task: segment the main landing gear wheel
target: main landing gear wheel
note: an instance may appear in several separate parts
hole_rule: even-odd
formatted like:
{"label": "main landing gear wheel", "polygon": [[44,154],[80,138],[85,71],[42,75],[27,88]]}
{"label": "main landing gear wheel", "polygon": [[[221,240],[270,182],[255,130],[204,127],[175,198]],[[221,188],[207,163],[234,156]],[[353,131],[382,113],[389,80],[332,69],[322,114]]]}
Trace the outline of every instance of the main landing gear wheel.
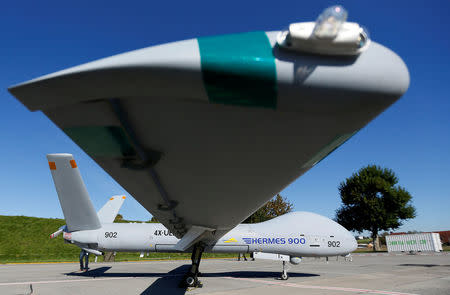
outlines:
{"label": "main landing gear wheel", "polygon": [[203,286],[201,282],[193,275],[187,275],[185,278],[184,283],[186,287],[194,287],[201,288]]}
{"label": "main landing gear wheel", "polygon": [[199,244],[194,245],[194,247],[191,258],[192,262],[192,265],[190,271],[184,276],[183,280],[180,284],[180,287],[193,287],[200,288],[204,285],[198,280],[199,272],[199,267],[201,259],[202,254],[204,249],[204,245],[201,243],[197,243]]}
{"label": "main landing gear wheel", "polygon": [[194,286],[195,280],[196,279],[192,276],[187,276],[185,279],[185,281],[186,285],[190,287],[193,286]]}

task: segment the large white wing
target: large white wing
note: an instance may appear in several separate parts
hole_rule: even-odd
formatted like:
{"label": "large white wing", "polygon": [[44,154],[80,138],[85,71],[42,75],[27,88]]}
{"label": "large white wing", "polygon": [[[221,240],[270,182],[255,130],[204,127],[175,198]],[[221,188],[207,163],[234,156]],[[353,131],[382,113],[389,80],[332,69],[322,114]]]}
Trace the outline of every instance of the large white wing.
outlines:
{"label": "large white wing", "polygon": [[[340,145],[401,96],[409,86],[408,71],[402,60],[390,50],[374,42],[370,46],[367,51],[356,57],[325,57],[282,52],[274,45],[277,32],[254,32],[242,34],[200,38],[151,47],[103,59],[39,78],[10,88],[10,92],[31,110],[41,110],[150,212],[180,238],[193,227],[206,228],[216,239],[242,221],[272,197]],[[190,239],[206,239],[203,233],[191,230]]]}

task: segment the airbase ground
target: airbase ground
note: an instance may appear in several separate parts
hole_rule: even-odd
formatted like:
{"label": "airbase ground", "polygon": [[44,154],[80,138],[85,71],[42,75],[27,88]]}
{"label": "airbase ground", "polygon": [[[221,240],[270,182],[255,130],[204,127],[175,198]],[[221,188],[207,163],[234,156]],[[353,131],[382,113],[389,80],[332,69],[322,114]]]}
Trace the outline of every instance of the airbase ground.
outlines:
{"label": "airbase ground", "polygon": [[34,294],[60,295],[65,294],[139,294],[256,294],[260,295],[303,294],[434,294],[450,294],[450,255],[444,252],[437,255],[354,255],[352,263],[341,258],[330,257],[328,263],[323,259],[308,258],[298,265],[290,267],[290,278],[286,281],[279,280],[281,262],[261,260],[257,261],[238,261],[230,259],[204,259],[201,264],[203,288],[185,290],[177,286],[189,266],[189,260],[138,262],[103,263],[92,263],[90,272],[84,273],[77,271],[78,265],[73,263],[35,264],[12,264],[0,265],[0,294],[30,294],[32,288]]}

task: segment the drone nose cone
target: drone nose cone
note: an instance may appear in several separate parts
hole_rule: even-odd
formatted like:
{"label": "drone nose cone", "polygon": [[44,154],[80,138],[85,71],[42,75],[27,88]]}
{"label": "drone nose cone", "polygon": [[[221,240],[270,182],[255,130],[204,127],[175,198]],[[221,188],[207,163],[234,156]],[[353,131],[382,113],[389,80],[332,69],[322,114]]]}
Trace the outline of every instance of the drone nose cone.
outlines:
{"label": "drone nose cone", "polygon": [[341,231],[341,235],[343,242],[342,244],[344,245],[342,249],[343,250],[343,254],[347,254],[352,252],[356,250],[357,248],[357,242],[355,238],[352,233],[340,225],[338,223],[338,226]]}
{"label": "drone nose cone", "polygon": [[343,235],[344,245],[345,245],[343,249],[346,254],[350,253],[356,250],[357,248],[357,242],[355,238],[352,234],[351,232],[342,227],[343,232],[344,231]]}
{"label": "drone nose cone", "polygon": [[349,253],[355,251],[357,248],[357,242],[355,238],[350,234],[349,243]]}

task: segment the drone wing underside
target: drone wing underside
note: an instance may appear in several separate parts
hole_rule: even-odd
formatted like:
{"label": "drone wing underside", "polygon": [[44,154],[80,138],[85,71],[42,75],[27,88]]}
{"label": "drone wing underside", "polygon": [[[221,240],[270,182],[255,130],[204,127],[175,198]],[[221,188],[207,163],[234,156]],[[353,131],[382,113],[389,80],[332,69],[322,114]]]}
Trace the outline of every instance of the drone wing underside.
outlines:
{"label": "drone wing underside", "polygon": [[198,240],[216,240],[245,219],[276,194],[340,145],[401,96],[408,88],[409,78],[406,67],[399,57],[384,47],[375,43],[365,52],[355,58],[324,57],[283,52],[275,46],[276,33],[253,32],[242,34],[201,38],[147,48],[96,61],[39,78],[10,88],[10,92],[31,110],[41,110],[108,173],[161,222],[179,237],[190,236],[180,247],[186,248]]}

